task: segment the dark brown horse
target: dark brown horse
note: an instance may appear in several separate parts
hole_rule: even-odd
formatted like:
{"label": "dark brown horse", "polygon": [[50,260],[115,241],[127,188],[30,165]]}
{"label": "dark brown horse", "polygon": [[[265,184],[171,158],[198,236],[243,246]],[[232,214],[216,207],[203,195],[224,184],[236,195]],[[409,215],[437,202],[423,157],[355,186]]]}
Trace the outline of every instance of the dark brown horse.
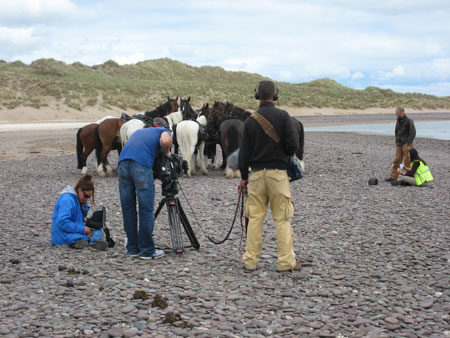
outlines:
{"label": "dark brown horse", "polygon": [[112,175],[112,170],[107,159],[108,154],[112,150],[118,150],[119,155],[121,153],[122,147],[120,139],[120,129],[124,122],[122,119],[116,118],[111,118],[113,119],[108,119],[99,124],[95,130],[96,153],[97,163],[97,172],[100,176],[104,176],[105,172],[109,175]]}
{"label": "dark brown horse", "polygon": [[298,134],[299,138],[299,146],[296,152],[296,155],[303,170],[304,170],[304,163],[303,159],[304,155],[304,127],[302,123],[296,118],[291,116],[291,119],[294,126]]}
{"label": "dark brown horse", "polygon": [[174,112],[178,111],[179,107],[178,102],[178,95],[176,98],[172,99],[171,100],[169,96],[167,97],[168,101],[163,104],[162,104],[155,109],[151,111],[147,111],[144,113],[145,117],[148,117],[153,119],[157,117],[161,117],[161,118]]}
{"label": "dark brown horse", "polygon": [[225,174],[227,178],[240,177],[239,171],[234,171],[228,168],[226,164],[227,162],[227,158],[235,151],[240,148],[241,143],[244,124],[242,120],[235,118],[230,118],[222,122],[219,129],[220,137],[220,143],[222,151],[223,159],[223,163],[222,168],[225,168]]}

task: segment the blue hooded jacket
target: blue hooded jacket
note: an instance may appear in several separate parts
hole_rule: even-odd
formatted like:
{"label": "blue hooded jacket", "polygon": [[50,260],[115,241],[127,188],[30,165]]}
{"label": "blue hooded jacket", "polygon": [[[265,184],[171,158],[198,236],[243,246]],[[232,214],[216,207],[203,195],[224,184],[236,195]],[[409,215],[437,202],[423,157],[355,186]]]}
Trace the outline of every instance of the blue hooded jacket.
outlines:
{"label": "blue hooded jacket", "polygon": [[77,195],[73,187],[69,186],[62,190],[62,191],[55,205],[55,206],[52,218],[52,222],[51,243],[57,245],[65,245],[74,243],[80,239],[88,241],[88,235],[84,235],[85,227],[84,218],[87,214],[90,208],[89,204],[80,204],[78,200]]}

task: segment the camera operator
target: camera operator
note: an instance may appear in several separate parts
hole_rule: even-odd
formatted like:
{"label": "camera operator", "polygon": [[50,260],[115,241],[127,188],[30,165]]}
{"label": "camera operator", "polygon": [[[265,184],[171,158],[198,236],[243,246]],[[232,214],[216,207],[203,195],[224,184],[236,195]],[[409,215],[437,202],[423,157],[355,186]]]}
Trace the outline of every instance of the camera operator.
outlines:
{"label": "camera operator", "polygon": [[88,246],[98,250],[106,250],[108,244],[103,240],[103,230],[100,226],[97,230],[93,230],[88,219],[85,225],[84,219],[87,215],[90,208],[88,202],[91,198],[94,204],[94,182],[91,174],[86,174],[79,179],[74,188],[70,186],[63,189],[55,205],[52,220],[51,242],[55,245],[69,245],[69,247],[77,249],[82,249]]}
{"label": "camera operator", "polygon": [[[294,235],[290,221],[293,215],[294,208],[291,198],[288,175],[286,169],[286,163],[288,156],[292,156],[298,147],[298,135],[294,128],[289,114],[285,111],[275,107],[273,101],[277,99],[277,91],[273,81],[261,81],[258,86],[258,92],[255,88],[255,96],[260,102],[258,113],[271,124],[279,136],[281,142],[275,142],[266,132],[255,118],[249,118],[245,121],[239,157],[239,166],[242,179],[239,186],[239,191],[247,194],[247,184],[248,186],[248,195],[246,199],[246,215],[249,219],[246,248],[243,258],[244,268],[248,270],[255,270],[262,250],[263,224],[269,201],[275,225],[278,253],[277,272],[299,270],[301,265],[297,262],[293,247]],[[253,171],[249,177],[249,166]]]}
{"label": "camera operator", "polygon": [[[164,256],[164,251],[155,249],[153,238],[154,216],[154,204],[155,190],[154,183],[153,166],[155,158],[161,150],[166,157],[171,157],[170,151],[172,144],[171,132],[164,128],[155,128],[151,127],[135,131],[123,148],[119,158],[119,165],[118,169],[120,198],[122,210],[125,231],[127,236],[127,249],[130,256],[135,258],[148,259],[158,258]],[[136,197],[138,201],[139,227],[137,214]]]}

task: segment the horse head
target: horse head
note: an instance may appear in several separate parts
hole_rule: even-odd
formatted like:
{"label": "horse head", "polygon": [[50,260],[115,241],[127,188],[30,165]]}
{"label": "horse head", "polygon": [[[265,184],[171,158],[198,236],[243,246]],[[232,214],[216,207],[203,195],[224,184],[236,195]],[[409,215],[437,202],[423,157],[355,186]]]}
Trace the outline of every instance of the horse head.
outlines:
{"label": "horse head", "polygon": [[208,118],[211,111],[210,107],[209,109],[209,104],[207,103],[205,104],[203,104],[202,108],[201,108],[199,113],[198,116],[206,116],[204,117]]}
{"label": "horse head", "polygon": [[170,106],[170,110],[166,115],[170,114],[171,113],[175,112],[179,110],[178,99],[178,95],[176,98],[172,99],[171,100],[169,96],[167,98]]}
{"label": "horse head", "polygon": [[195,120],[197,116],[197,115],[190,105],[190,97],[187,98],[189,99],[184,99],[180,98],[180,109],[182,112],[183,116],[183,120]]}

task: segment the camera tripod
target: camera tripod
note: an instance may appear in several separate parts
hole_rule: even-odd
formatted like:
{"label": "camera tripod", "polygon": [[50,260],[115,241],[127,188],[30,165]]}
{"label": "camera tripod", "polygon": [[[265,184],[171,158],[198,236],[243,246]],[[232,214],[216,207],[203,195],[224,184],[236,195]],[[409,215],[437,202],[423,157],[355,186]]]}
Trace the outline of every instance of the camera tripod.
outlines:
{"label": "camera tripod", "polygon": [[195,235],[184,211],[178,198],[171,194],[167,195],[169,196],[164,196],[160,202],[158,207],[155,213],[155,221],[164,205],[167,207],[170,230],[172,245],[172,249],[178,254],[184,253],[184,247],[183,240],[180,223],[183,227],[190,241],[191,245],[186,247],[192,247],[196,249],[200,249],[200,245]]}

